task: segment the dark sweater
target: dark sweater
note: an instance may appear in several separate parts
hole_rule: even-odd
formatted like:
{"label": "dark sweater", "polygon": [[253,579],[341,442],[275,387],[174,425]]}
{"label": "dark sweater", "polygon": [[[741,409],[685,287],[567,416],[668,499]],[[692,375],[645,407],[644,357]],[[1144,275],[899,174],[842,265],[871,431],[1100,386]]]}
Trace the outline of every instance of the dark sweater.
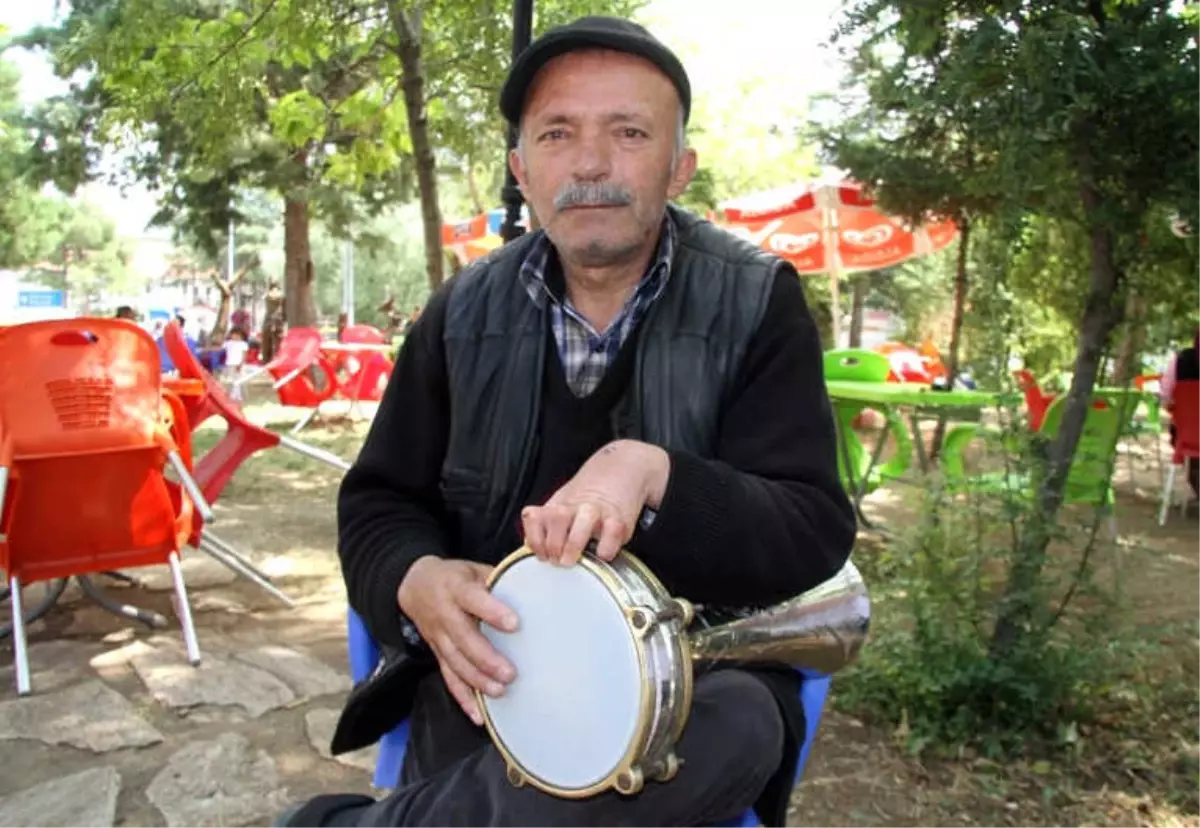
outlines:
{"label": "dark sweater", "polygon": [[[788,270],[777,276],[769,303],[723,411],[713,459],[670,450],[671,474],[661,507],[651,527],[638,529],[628,546],[663,582],[669,592],[701,604],[762,606],[788,598],[828,580],[842,565],[852,549],[856,529],[853,512],[837,476],[834,422],[824,386],[820,342],[797,278]],[[405,644],[396,593],[411,562],[426,554],[478,559],[478,550],[459,549],[457,529],[442,506],[440,475],[452,413],[448,393],[442,335],[449,284],[433,297],[404,344],[391,380],[356,463],[343,480],[339,497],[339,552],[350,601],[379,641],[399,648]],[[524,502],[543,503],[592,453],[613,438],[609,413],[629,385],[637,336],[630,336],[598,387],[583,399],[570,392],[552,341],[543,382],[543,412],[534,467]],[[791,670],[765,667],[757,672],[772,689],[785,720],[785,762],[764,793],[759,812],[773,824],[782,824],[805,722],[798,698],[799,677]],[[521,545],[519,524],[500,528],[505,537],[491,547],[501,556]]]}
{"label": "dark sweater", "polygon": [[[854,513],[837,477],[834,422],[824,386],[819,338],[797,279],[783,272],[778,278],[759,330],[750,343],[737,386],[732,390],[719,427],[715,457],[707,459],[679,451],[670,451],[671,475],[655,524],[634,534],[629,549],[648,563],[672,593],[703,603],[760,606],[790,597],[829,579],[848,557],[855,535]],[[449,283],[432,298],[404,344],[390,382],[356,462],[341,484],[338,506],[339,552],[350,601],[378,640],[394,646],[404,645],[396,597],[399,584],[412,562],[426,554],[471,558],[474,551],[454,548],[454,531],[443,508],[439,481],[451,414],[446,380],[442,330]]]}

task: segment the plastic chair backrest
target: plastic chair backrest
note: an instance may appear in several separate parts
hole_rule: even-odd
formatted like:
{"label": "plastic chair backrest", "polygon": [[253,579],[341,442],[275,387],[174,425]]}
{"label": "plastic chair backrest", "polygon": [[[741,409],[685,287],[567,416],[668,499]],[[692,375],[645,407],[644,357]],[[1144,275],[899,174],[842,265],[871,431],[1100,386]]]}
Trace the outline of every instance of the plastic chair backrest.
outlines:
{"label": "plastic chair backrest", "polygon": [[[268,371],[276,381],[292,376],[287,382],[276,390],[281,404],[296,407],[313,408],[333,396],[338,387],[334,367],[320,355],[322,339],[316,328],[294,328],[287,331],[281,341],[277,355],[267,366]],[[313,373],[314,368],[324,374],[324,384],[318,388]]]}
{"label": "plastic chair backrest", "polygon": [[160,435],[162,403],[157,346],[145,331],[123,320],[85,318],[34,323],[11,327],[0,338],[0,429],[11,452],[10,484],[6,507],[7,542],[0,546],[0,567],[27,582],[164,562],[191,530],[191,501],[173,498],[162,473],[166,444]]}
{"label": "plastic chair backrest", "polygon": [[[1115,468],[1115,455],[1124,417],[1129,413],[1121,410],[1123,406],[1132,406],[1132,399],[1098,393],[1093,397],[1067,478],[1066,499],[1069,503],[1101,504],[1111,500],[1111,478]],[[1047,437],[1054,437],[1057,433],[1066,404],[1067,395],[1060,395],[1049,404],[1039,432]]]}
{"label": "plastic chair backrest", "polygon": [[870,382],[885,382],[891,370],[890,360],[882,354],[862,349],[835,349],[824,352],[823,359],[825,380],[834,380]]}
{"label": "plastic chair backrest", "polygon": [[[800,670],[804,678],[800,687],[800,698],[805,718],[805,739],[799,750],[794,785],[800,781],[812,748],[828,694],[831,677],[812,671]],[[395,788],[399,782],[410,731],[410,722],[407,718],[380,738],[378,756],[372,784],[377,788]],[[359,615],[349,607],[347,613],[348,632],[347,645],[352,681],[356,684],[362,681],[372,672],[379,660],[380,652]],[[752,808],[737,819],[721,826],[756,826],[762,823]]]}
{"label": "plastic chair backrest", "polygon": [[1012,374],[1024,396],[1029,420],[1029,428],[1034,431],[1040,431],[1049,406],[1056,396],[1044,393],[1036,379],[1031,372],[1026,369],[1017,369]]}
{"label": "plastic chair backrest", "polygon": [[1200,381],[1192,380],[1176,382],[1173,395],[1174,405],[1172,412],[1172,421],[1176,429],[1176,441],[1175,452],[1177,458],[1190,457],[1194,458],[1200,456]]}
{"label": "plastic chair backrest", "polygon": [[257,451],[279,445],[280,436],[251,422],[246,418],[239,405],[228,396],[224,389],[187,348],[182,331],[174,321],[164,328],[163,341],[178,361],[180,376],[189,379],[200,379],[204,383],[205,395],[199,398],[184,398],[190,430],[194,431],[202,422],[216,415],[225,420],[228,429],[222,439],[197,462],[192,474],[210,505],[215,502],[242,462]]}
{"label": "plastic chair backrest", "polygon": [[158,349],[148,333],[126,320],[81,318],[30,323],[7,328],[0,340],[0,415],[5,421],[15,453],[25,455],[112,449],[151,445],[158,420],[160,384]]}
{"label": "plastic chair backrest", "polygon": [[184,332],[177,322],[171,321],[163,329],[161,341],[163,348],[173,362],[180,376],[187,379],[199,379],[203,381],[208,392],[204,397],[189,397],[184,400],[188,415],[190,429],[194,431],[202,423],[219,412],[211,401],[212,392],[211,386],[216,385],[211,376],[203,367],[197,357],[188,344]]}
{"label": "plastic chair backrest", "polygon": [[340,384],[340,392],[348,399],[363,401],[380,401],[393,371],[393,362],[381,353],[371,353],[363,356],[357,371]]}

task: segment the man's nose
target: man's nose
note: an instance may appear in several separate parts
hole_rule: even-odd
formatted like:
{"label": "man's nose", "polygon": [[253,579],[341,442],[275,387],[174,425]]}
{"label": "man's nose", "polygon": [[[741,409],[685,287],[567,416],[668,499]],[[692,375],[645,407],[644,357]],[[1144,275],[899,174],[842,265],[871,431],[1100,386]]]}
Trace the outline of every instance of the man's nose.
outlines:
{"label": "man's nose", "polygon": [[584,136],[579,143],[574,172],[575,177],[582,181],[600,181],[606,179],[611,172],[612,160],[611,149],[608,143],[602,136],[596,135]]}

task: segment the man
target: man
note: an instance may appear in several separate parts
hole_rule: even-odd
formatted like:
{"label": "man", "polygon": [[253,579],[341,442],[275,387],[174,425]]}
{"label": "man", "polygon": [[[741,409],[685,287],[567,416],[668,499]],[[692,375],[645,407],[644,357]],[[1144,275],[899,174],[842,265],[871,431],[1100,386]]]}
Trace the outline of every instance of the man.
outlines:
{"label": "man", "polygon": [[132,306],[125,305],[121,305],[116,310],[114,318],[130,321],[137,323],[138,321],[138,315]]}
{"label": "man", "polygon": [[795,672],[787,668],[701,672],[679,753],[684,764],[676,777],[628,798],[612,792],[581,800],[560,799],[506,782],[503,762],[485,734],[472,690],[500,696],[514,671],[481,636],[479,622],[510,630],[518,619],[483,586],[491,567],[524,541],[542,558],[570,567],[593,538],[600,558],[609,560],[623,545],[647,563],[672,593],[717,609],[769,605],[824,582],[845,563],[856,532],[851,506],[837,480],[833,417],[823,385],[821,348],[795,272],[790,266],[671,206],[696,172],[696,154],[683,144],[691,90],[679,60],[640,26],[609,18],[586,18],[547,33],[517,59],[501,93],[501,111],[519,127],[520,143],[509,162],[542,227],[468,267],[433,296],[410,333],[360,456],[344,480],[339,497],[339,550],[351,603],[381,643],[402,650],[394,682],[370,711],[351,699],[338,730],[388,726],[411,709],[412,734],[400,788],[382,801],[341,795],[319,797],[290,815],[292,825],[701,825],[730,819],[754,804],[771,825],[782,823],[804,726]]}

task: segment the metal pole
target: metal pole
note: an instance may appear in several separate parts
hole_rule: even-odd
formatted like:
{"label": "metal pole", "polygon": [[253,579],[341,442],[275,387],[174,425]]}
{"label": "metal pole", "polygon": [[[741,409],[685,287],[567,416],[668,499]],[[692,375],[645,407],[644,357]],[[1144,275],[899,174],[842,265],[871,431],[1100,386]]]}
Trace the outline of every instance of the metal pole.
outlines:
{"label": "metal pole", "polygon": [[[511,241],[525,232],[518,226],[523,199],[522,195],[510,165],[508,165],[502,195],[502,199],[506,209],[505,221],[501,229],[501,236],[505,242]],[[533,0],[513,0],[513,33],[512,54],[513,62],[529,46],[532,36]],[[508,129],[508,150],[513,151],[517,145],[518,132],[516,125],[509,124]]]}
{"label": "metal pole", "polygon": [[354,292],[353,251],[351,239],[346,239],[343,244],[342,251],[342,310],[346,315],[347,325],[354,325]]}
{"label": "metal pole", "polygon": [[235,226],[233,217],[231,215],[229,222],[227,260],[227,269],[226,280],[232,280],[234,274],[235,260]]}

